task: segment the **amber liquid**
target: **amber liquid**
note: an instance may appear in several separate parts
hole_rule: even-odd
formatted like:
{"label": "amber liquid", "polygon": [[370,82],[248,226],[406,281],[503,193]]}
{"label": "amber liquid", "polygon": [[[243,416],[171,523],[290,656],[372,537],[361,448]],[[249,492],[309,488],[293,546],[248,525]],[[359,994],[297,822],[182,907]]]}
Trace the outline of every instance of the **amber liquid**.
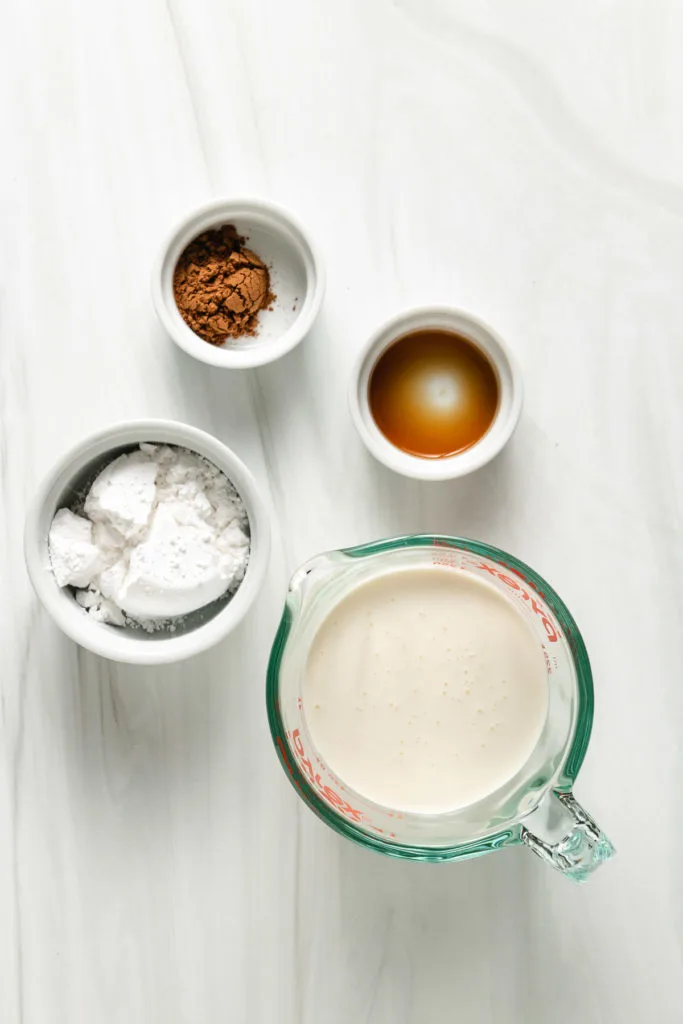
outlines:
{"label": "amber liquid", "polygon": [[392,444],[410,454],[427,458],[444,458],[462,452],[476,444],[487,432],[495,417],[499,401],[499,384],[495,369],[486,356],[470,341],[457,333],[443,330],[419,330],[398,339],[382,353],[371,373],[369,388],[370,409],[377,426]]}

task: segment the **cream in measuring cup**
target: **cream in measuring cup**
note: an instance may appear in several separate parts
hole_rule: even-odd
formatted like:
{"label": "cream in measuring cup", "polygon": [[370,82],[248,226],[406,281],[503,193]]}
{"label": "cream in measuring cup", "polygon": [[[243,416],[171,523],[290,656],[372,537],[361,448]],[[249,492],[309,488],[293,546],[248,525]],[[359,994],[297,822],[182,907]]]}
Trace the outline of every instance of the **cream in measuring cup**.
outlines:
{"label": "cream in measuring cup", "polygon": [[371,801],[399,810],[426,813],[452,811],[480,800],[508,782],[524,766],[541,736],[548,710],[547,672],[541,647],[516,606],[485,580],[447,568],[437,567],[391,570],[357,586],[332,608],[315,633],[307,660],[303,688],[304,711],[313,742],[326,766],[346,785]]}

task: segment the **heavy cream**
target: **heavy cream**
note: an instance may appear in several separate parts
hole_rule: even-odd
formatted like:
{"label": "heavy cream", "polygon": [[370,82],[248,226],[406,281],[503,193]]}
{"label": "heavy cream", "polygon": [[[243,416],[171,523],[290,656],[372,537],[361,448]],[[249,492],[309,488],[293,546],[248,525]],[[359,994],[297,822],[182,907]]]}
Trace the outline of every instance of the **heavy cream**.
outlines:
{"label": "heavy cream", "polygon": [[539,739],[548,712],[547,676],[542,649],[519,611],[489,583],[454,568],[415,568],[386,573],[357,587],[337,605],[319,627],[309,652],[303,688],[304,709],[312,739],[321,758],[343,783],[373,801],[398,810],[433,813],[462,808],[487,796],[510,780],[528,760]]}

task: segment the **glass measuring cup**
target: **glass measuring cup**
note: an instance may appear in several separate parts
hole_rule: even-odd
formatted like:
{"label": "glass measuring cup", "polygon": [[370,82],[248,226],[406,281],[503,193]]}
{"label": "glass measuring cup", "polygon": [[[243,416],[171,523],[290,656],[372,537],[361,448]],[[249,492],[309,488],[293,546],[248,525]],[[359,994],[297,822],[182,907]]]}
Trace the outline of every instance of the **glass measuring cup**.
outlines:
{"label": "glass measuring cup", "polygon": [[[301,798],[327,825],[361,845],[395,857],[427,861],[443,861],[475,856],[521,843],[572,880],[581,881],[614,853],[612,844],[574,798],[572,788],[587,749],[593,717],[592,675],[586,649],[574,620],[561,599],[537,573],[511,555],[483,543],[444,536],[406,536],[320,555],[303,565],[292,577],[281,622],[271,651],[267,682],[267,706],[271,731],[280,761]],[[314,747],[307,724],[301,692],[308,653],[315,633],[332,608],[356,586],[389,569],[444,566],[485,579],[513,602],[527,621],[543,650],[548,676],[548,716],[541,736],[527,763],[504,786],[474,804],[448,813],[428,814],[405,812],[373,803],[349,787],[331,771]]]}

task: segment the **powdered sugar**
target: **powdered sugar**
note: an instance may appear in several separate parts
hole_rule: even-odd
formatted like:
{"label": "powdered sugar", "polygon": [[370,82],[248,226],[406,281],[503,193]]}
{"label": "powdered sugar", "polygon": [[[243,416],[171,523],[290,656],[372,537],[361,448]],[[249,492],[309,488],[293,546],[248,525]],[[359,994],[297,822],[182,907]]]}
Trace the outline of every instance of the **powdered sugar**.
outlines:
{"label": "powdered sugar", "polygon": [[94,480],[79,516],[64,508],[56,514],[50,531],[49,545],[52,568],[59,583],[77,588],[76,601],[96,620],[118,625],[134,622],[148,629],[159,628],[207,605],[237,588],[245,573],[249,555],[248,523],[245,507],[233,485],[217,468],[199,455],[176,447],[141,444],[139,450],[115,458]]}
{"label": "powdered sugar", "polygon": [[50,534],[50,554],[53,571],[59,585],[87,586],[101,566],[100,550],[93,542],[93,524],[65,508],[59,510],[54,518]]}
{"label": "powdered sugar", "polygon": [[120,456],[108,465],[94,481],[85,501],[85,513],[92,522],[103,524],[107,530],[116,531],[113,535],[124,540],[137,539],[143,535],[148,525],[156,498],[156,479],[158,472],[158,464],[151,453],[141,450]]}

